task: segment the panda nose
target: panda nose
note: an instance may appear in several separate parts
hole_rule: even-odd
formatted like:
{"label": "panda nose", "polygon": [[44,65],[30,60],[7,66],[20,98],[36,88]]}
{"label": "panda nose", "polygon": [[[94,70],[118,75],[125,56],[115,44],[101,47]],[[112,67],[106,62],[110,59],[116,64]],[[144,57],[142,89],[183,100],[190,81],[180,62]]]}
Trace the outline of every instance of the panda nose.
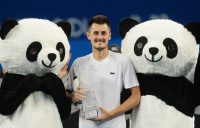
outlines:
{"label": "panda nose", "polygon": [[154,56],[155,55],[157,54],[159,50],[157,50],[159,49],[155,47],[151,47],[149,50],[150,54]]}
{"label": "panda nose", "polygon": [[55,60],[56,59],[56,55],[57,54],[52,53],[48,54],[48,57],[51,62]]}

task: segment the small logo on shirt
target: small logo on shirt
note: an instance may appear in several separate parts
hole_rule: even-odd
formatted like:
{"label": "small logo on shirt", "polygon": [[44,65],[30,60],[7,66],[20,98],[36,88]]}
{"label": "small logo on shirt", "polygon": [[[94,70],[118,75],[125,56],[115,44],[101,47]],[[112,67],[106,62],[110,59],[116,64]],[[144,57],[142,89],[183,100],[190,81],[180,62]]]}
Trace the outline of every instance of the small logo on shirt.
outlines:
{"label": "small logo on shirt", "polygon": [[110,76],[111,75],[115,74],[115,72],[110,72]]}

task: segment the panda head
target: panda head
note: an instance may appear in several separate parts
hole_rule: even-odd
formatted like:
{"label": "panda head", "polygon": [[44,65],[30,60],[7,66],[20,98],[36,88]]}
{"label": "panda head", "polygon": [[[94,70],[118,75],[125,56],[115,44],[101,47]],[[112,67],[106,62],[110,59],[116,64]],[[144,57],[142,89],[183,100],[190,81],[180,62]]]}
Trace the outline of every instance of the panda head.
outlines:
{"label": "panda head", "polygon": [[2,24],[0,33],[1,37],[0,46],[0,62],[8,73],[13,73],[25,75],[32,73],[38,75],[42,75],[46,73],[51,72],[58,74],[60,70],[66,63],[69,57],[69,53],[70,47],[68,40],[71,30],[71,25],[67,22],[60,22],[56,24],[48,20],[40,19],[24,19],[19,21],[13,20],[7,20]]}
{"label": "panda head", "polygon": [[135,67],[136,72],[140,73],[151,74],[160,74],[170,76],[186,76],[192,69],[196,63],[196,61],[198,54],[197,42],[200,42],[200,23],[191,23],[185,26],[170,20],[153,20],[147,21],[143,23],[139,23],[132,19],[127,19],[120,21],[119,31],[122,38],[123,38],[122,43],[122,53],[130,57]]}

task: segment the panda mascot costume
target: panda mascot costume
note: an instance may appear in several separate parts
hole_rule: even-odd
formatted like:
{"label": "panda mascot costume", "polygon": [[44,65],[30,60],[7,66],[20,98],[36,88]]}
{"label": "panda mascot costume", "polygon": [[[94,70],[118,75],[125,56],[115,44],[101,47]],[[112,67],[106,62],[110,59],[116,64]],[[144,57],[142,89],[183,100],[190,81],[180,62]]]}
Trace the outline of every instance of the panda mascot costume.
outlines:
{"label": "panda mascot costume", "polygon": [[121,37],[123,38],[122,43],[122,54],[126,55],[130,57],[134,65],[137,75],[140,84],[141,94],[142,95],[140,104],[137,108],[132,111],[132,128],[193,128],[194,122],[193,118],[194,111],[197,106],[195,103],[194,88],[194,73],[196,65],[198,54],[197,44],[200,40],[200,36],[198,34],[199,30],[196,29],[196,23],[191,23],[184,26],[180,24],[170,20],[153,20],[147,21],[143,23],[139,23],[132,19],[127,18],[121,21],[119,27],[119,32]]}
{"label": "panda mascot costume", "polygon": [[[200,95],[200,91],[199,93],[200,87],[200,54],[199,54],[196,67],[195,74],[194,82],[195,88],[194,90],[196,91],[195,95],[196,99],[195,101],[198,101],[196,103],[197,105],[200,104],[200,99],[199,100]],[[195,128],[200,128],[200,105],[195,109]],[[200,32],[199,33],[200,35]]]}
{"label": "panda mascot costume", "polygon": [[4,22],[1,27],[0,35],[2,39],[0,43],[0,62],[7,72],[3,78],[0,90],[0,127],[3,128],[63,128],[61,120],[67,118],[70,113],[71,103],[70,99],[66,96],[63,82],[58,76],[61,69],[66,63],[69,56],[70,45],[68,41],[71,31],[71,25],[67,22],[61,21],[56,24],[50,21],[42,19],[33,19],[23,19],[18,21],[11,19]]}

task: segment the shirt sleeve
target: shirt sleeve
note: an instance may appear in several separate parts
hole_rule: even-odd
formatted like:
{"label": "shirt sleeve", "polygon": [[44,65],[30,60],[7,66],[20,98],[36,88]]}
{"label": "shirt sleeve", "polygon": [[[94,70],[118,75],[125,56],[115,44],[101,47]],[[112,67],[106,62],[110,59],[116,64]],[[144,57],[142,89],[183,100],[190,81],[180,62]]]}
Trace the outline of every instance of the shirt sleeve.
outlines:
{"label": "shirt sleeve", "polygon": [[126,89],[131,88],[137,86],[139,86],[139,84],[135,71],[134,66],[132,62],[129,57],[124,56],[123,65],[122,63],[123,69],[123,82],[124,86]]}

